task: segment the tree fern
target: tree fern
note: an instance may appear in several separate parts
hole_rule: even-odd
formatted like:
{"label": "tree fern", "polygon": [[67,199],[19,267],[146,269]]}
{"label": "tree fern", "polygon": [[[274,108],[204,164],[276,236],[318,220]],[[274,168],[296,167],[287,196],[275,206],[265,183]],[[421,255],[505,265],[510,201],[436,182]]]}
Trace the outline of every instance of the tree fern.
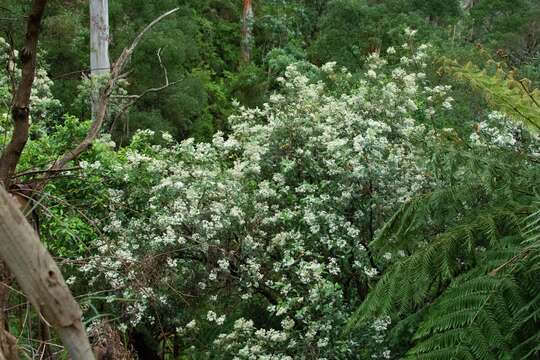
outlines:
{"label": "tree fern", "polygon": [[390,337],[398,336],[405,345],[400,345],[404,358],[413,359],[528,359],[538,355],[540,304],[538,276],[539,262],[538,230],[540,226],[538,206],[534,201],[536,189],[537,168],[525,166],[515,168],[507,164],[488,169],[489,176],[471,176],[477,181],[464,181],[453,186],[421,195],[402,206],[381,231],[371,245],[375,252],[394,252],[404,249],[406,255],[389,266],[376,283],[349,323],[349,331],[365,324],[382,315],[391,316],[395,322]]}
{"label": "tree fern", "polygon": [[521,358],[526,360],[540,357],[540,283],[539,279],[540,269],[540,203],[536,203],[538,209],[526,219],[524,230],[525,239],[523,243],[524,247],[514,270],[523,273],[523,281],[530,295],[530,300],[519,309],[516,314],[516,321],[513,327],[513,332],[524,334],[522,341],[516,345],[513,351],[513,355],[524,353]]}
{"label": "tree fern", "polygon": [[417,329],[414,339],[417,343],[407,353],[406,358],[415,359],[438,359],[442,354],[446,354],[446,358],[497,359],[536,359],[540,353],[540,285],[538,278],[538,247],[540,225],[540,209],[525,219],[526,223],[524,235],[528,235],[518,246],[519,251],[512,257],[512,252],[499,257],[498,261],[482,261],[482,269],[488,270],[506,258],[502,265],[486,274],[475,269],[456,279],[451,287],[432,305]]}
{"label": "tree fern", "polygon": [[[381,274],[349,322],[346,333],[351,334],[382,316],[390,317],[394,325],[388,330],[396,358],[415,359],[536,359],[540,354],[540,224],[539,196],[540,172],[535,151],[527,153],[518,148],[510,150],[501,148],[468,146],[456,133],[440,133],[441,142],[432,151],[433,177],[443,181],[434,190],[418,195],[402,206],[379,231],[369,249],[381,259],[389,259],[387,253],[392,254],[391,261],[380,261]],[[463,66],[452,63],[446,68],[482,91],[495,107],[527,126],[535,133],[540,130],[540,91],[531,89],[527,80],[517,80],[514,72],[505,72],[500,64],[495,64],[496,72],[489,73],[471,64]]]}
{"label": "tree fern", "polygon": [[517,304],[523,303],[523,297],[519,295],[520,289],[515,280],[508,277],[500,278],[487,275],[480,275],[467,273],[463,278],[458,278],[453,284],[433,305],[416,332],[414,339],[418,342],[407,354],[407,358],[417,358],[420,354],[424,358],[430,358],[430,352],[446,350],[448,359],[460,358],[453,353],[457,350],[469,352],[471,358],[478,359],[498,359],[502,353],[508,354],[513,344],[512,337],[507,330],[513,323],[512,308]]}
{"label": "tree fern", "polygon": [[494,106],[519,122],[523,122],[532,130],[537,132],[540,131],[540,90],[531,88],[531,81],[527,79],[518,79],[515,71],[504,71],[505,65],[491,61],[489,62],[495,66],[495,71],[490,72],[475,65],[470,62],[464,65],[460,65],[453,61],[446,62],[446,69],[450,70],[457,78],[465,80],[475,88],[481,91],[489,102]]}

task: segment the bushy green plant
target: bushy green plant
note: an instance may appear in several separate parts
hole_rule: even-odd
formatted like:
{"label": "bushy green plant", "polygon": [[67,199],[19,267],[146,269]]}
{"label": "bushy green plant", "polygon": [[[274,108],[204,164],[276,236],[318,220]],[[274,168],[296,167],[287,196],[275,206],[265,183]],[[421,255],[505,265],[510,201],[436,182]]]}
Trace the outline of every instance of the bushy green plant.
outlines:
{"label": "bushy green plant", "polygon": [[[538,213],[538,134],[535,127],[528,127],[521,116],[516,116],[526,124],[512,122],[501,113],[492,113],[486,120],[477,124],[467,140],[451,130],[441,139],[446,146],[439,147],[442,152],[432,151],[435,161],[434,175],[446,177],[445,187],[419,195],[403,206],[381,230],[372,245],[376,251],[386,254],[400,253],[401,257],[388,266],[351,321],[350,330],[381,316],[389,316],[394,323],[389,336],[394,339],[394,349],[403,357],[413,359],[531,359],[538,356],[538,282],[534,280],[538,275],[538,257],[534,256],[538,237],[537,217]],[[496,92],[502,87],[506,101],[502,104],[503,108],[510,107],[512,116],[517,109],[526,108],[525,114],[535,113],[534,96],[524,100],[521,92],[508,90],[505,80],[498,77],[492,78],[475,71],[470,81],[492,81],[500,85],[488,89]],[[465,74],[470,74],[471,68],[464,68]]]}
{"label": "bushy green plant", "polygon": [[[105,236],[95,242],[97,256],[85,260],[75,283],[106,289],[111,311],[122,315],[118,322],[128,328],[142,325],[151,328],[160,324],[177,333],[183,343],[197,344],[202,337],[208,341],[188,352],[192,355],[206,353],[223,358],[247,358],[255,353],[260,358],[349,358],[360,352],[368,356],[387,358],[390,354],[385,335],[389,323],[383,318],[365,326],[361,333],[379,339],[363,349],[363,341],[353,338],[343,339],[340,334],[354,308],[369,293],[369,285],[383,267],[370,244],[376,232],[395,210],[415,195],[436,186],[435,177],[430,172],[430,149],[437,146],[440,135],[434,126],[440,113],[451,111],[453,101],[447,94],[448,86],[430,86],[421,70],[426,67],[428,46],[405,49],[399,65],[391,65],[377,54],[370,56],[364,77],[358,79],[331,62],[319,68],[305,63],[289,67],[280,81],[281,91],[271,96],[269,103],[258,109],[241,108],[230,119],[231,132],[229,136],[217,133],[211,143],[175,142],[164,133],[165,146],[150,145],[150,132],[140,132],[129,146],[107,163],[85,163],[84,168],[92,174],[101,173],[108,192],[108,215],[100,225]],[[395,49],[388,49],[390,56],[397,55]],[[261,309],[253,315],[252,308]]]}

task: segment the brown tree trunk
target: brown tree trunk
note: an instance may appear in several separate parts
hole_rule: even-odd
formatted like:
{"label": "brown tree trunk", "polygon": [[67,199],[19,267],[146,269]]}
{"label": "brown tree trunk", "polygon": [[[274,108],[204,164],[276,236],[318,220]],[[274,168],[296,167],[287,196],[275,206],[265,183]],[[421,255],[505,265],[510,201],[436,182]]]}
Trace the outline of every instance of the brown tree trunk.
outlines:
{"label": "brown tree trunk", "polygon": [[41,342],[38,348],[37,352],[40,356],[40,360],[52,360],[56,359],[52,350],[51,345],[51,335],[49,327],[42,319],[40,319],[39,328],[39,338]]}
{"label": "brown tree trunk", "polygon": [[251,0],[243,0],[243,17],[241,47],[241,58],[244,63],[249,63],[251,59],[252,52],[253,36],[253,31],[254,15]]}
{"label": "brown tree trunk", "polygon": [[[0,188],[5,185],[6,189],[11,186],[11,178],[15,171],[29,134],[30,96],[35,76],[37,45],[43,15],[47,0],[34,0],[28,20],[24,47],[20,50],[21,72],[21,79],[13,97],[11,112],[14,129],[9,143],[8,143],[0,157]],[[3,261],[0,265],[0,280],[2,284],[0,291],[0,349],[5,360],[13,360],[18,359],[16,348],[12,337],[7,330],[7,322],[5,310],[11,279],[11,275]]]}
{"label": "brown tree trunk", "polygon": [[24,46],[20,52],[21,68],[21,79],[14,95],[12,106],[12,119],[14,124],[14,128],[11,140],[0,157],[0,182],[8,189],[10,185],[10,178],[14,173],[20,157],[28,139],[29,130],[30,96],[35,76],[37,45],[40,29],[42,19],[47,0],[34,0],[31,12],[28,19],[26,37]]}

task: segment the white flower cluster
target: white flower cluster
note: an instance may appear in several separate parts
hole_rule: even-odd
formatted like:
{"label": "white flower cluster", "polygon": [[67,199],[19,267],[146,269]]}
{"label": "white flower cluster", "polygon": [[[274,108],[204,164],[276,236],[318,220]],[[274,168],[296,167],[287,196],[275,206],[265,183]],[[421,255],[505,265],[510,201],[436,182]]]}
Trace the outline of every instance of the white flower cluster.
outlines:
{"label": "white flower cluster", "polygon": [[[5,104],[11,104],[12,88],[12,81],[18,82],[21,77],[21,71],[17,64],[18,60],[18,54],[17,50],[11,48],[4,38],[0,37],[0,127],[7,126],[1,118],[9,116],[7,107],[4,107]],[[53,84],[52,80],[49,78],[44,68],[37,67],[30,99],[30,119],[35,123],[41,120],[49,119],[54,112],[60,108],[61,104],[59,100],[55,99],[52,95],[51,88]],[[34,126],[34,131],[39,131],[43,128]]]}
{"label": "white flower cluster", "polygon": [[522,140],[525,135],[525,129],[520,125],[503,114],[499,112],[493,112],[488,115],[486,119],[476,124],[469,138],[471,144],[481,148],[504,149],[508,150],[521,151],[536,157],[540,156],[540,149],[538,145],[540,138],[537,134],[526,134],[535,138],[530,144],[525,145]]}
{"label": "white flower cluster", "polygon": [[[449,86],[429,86],[420,65],[425,64],[427,46],[422,46],[396,66],[391,66],[376,53],[369,58],[365,78],[354,85],[345,71],[336,72],[333,62],[312,71],[352,89],[342,94],[329,91],[326,82],[306,75],[295,66],[289,66],[282,80],[283,92],[272,97],[269,104],[257,109],[239,108],[239,113],[230,118],[232,130],[228,137],[218,132],[211,143],[195,144],[192,139],[176,144],[166,135],[167,147],[152,146],[143,140],[153,134],[140,132],[114,164],[84,164],[85,170],[92,172],[109,165],[109,215],[102,225],[107,237],[98,243],[99,254],[83,267],[94,284],[101,284],[118,296],[131,301],[127,313],[132,324],[149,319],[151,304],[168,307],[184,295],[194,299],[210,299],[213,306],[235,300],[238,304],[267,304],[258,316],[275,326],[258,328],[254,319],[219,316],[215,312],[226,313],[226,309],[216,307],[181,328],[187,322],[171,318],[171,325],[185,333],[197,331],[195,324],[210,323],[222,332],[212,345],[236,359],[281,359],[306,358],[306,351],[314,351],[319,359],[333,359],[350,353],[354,344],[340,339],[339,330],[347,322],[357,295],[380,272],[370,255],[369,245],[375,233],[396,208],[432,184],[426,147],[437,140],[436,131],[417,119],[427,116],[435,122],[440,111],[450,110],[453,100],[448,96]],[[372,329],[381,341],[389,323],[388,319],[378,319]],[[389,358],[391,354],[384,349],[378,357]],[[383,258],[392,262],[392,253]]]}

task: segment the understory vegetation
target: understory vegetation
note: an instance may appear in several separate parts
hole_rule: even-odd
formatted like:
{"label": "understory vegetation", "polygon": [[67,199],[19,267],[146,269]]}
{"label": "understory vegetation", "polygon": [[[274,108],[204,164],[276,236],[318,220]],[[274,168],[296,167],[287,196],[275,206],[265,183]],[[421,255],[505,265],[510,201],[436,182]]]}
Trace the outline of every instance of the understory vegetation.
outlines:
{"label": "understory vegetation", "polygon": [[[86,1],[51,1],[44,18],[31,99],[29,137],[8,190],[30,200],[25,212],[35,225],[40,238],[59,265],[71,291],[82,308],[84,324],[94,348],[106,348],[111,359],[232,359],[236,360],[357,359],[539,359],[540,348],[540,90],[540,4],[533,0],[454,1],[280,0],[254,1],[252,55],[248,62],[240,60],[242,1],[220,0],[110,1],[111,55],[118,55],[147,23],[174,6],[181,9],[155,26],[135,50],[128,71],[110,97],[107,117],[95,141],[86,151],[52,176],[46,169],[85,137],[92,125],[90,104],[93,81],[88,79],[88,12]],[[4,152],[14,131],[12,112],[15,84],[23,77],[15,45],[24,39],[23,22],[31,1],[0,0],[0,150]],[[8,332],[15,336],[20,359],[68,359],[54,332],[47,351],[43,345],[43,322],[14,283],[5,281],[10,290],[3,308]],[[46,178],[46,186],[35,191],[33,185]]]}

